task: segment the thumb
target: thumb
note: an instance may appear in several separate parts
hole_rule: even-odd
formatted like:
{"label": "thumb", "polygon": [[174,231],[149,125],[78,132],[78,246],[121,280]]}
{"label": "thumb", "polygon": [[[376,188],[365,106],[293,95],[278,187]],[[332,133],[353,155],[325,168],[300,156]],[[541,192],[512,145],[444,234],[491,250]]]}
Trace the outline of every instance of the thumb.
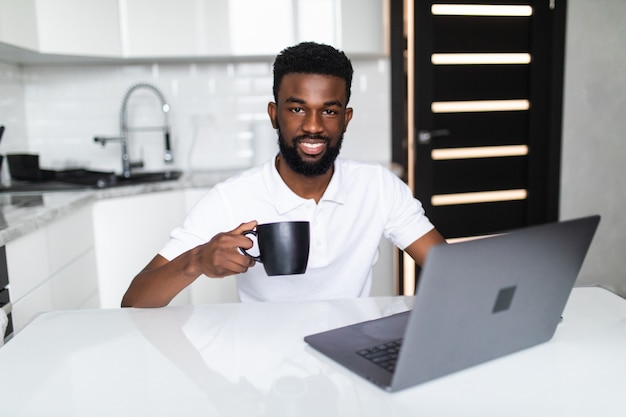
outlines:
{"label": "thumb", "polygon": [[239,226],[232,231],[233,233],[240,234],[244,232],[244,231],[248,231],[253,229],[257,226],[258,222],[255,220],[252,221],[240,224]]}

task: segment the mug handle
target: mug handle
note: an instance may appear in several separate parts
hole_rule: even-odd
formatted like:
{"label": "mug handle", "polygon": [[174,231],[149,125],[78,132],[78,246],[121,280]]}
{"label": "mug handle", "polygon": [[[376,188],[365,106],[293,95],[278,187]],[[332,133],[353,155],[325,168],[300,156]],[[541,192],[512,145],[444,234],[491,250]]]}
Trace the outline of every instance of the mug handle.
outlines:
{"label": "mug handle", "polygon": [[[250,254],[244,249],[240,247],[239,248],[239,249],[242,253],[243,254],[251,258],[257,262],[261,262],[262,263],[260,256],[254,256]],[[245,236],[249,234],[251,234],[255,236],[255,237],[259,237],[256,230],[248,230],[241,233]]]}

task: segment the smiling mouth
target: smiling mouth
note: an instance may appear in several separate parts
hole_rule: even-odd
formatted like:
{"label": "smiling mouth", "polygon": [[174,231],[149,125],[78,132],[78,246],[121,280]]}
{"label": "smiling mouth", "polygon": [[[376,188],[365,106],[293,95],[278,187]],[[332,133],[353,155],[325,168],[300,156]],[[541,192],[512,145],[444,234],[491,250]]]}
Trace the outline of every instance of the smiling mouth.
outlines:
{"label": "smiling mouth", "polygon": [[324,151],[326,147],[326,141],[320,141],[302,140],[298,142],[298,147],[300,148],[301,152],[308,156],[316,156],[320,154]]}

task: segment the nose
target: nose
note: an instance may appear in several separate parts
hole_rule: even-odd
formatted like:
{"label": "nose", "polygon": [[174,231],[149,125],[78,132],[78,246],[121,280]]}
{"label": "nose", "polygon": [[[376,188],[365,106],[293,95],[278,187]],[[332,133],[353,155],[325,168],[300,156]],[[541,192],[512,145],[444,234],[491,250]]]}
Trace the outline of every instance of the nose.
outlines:
{"label": "nose", "polygon": [[306,115],[302,125],[302,130],[309,134],[318,134],[323,132],[324,128],[322,119],[321,115],[314,112]]}

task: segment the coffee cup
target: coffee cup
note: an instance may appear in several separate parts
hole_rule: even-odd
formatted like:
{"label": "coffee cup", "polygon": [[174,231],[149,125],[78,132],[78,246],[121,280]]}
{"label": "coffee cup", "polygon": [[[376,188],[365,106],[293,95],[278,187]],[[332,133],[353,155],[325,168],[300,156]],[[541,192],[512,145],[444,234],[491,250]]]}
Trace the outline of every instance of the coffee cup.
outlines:
{"label": "coffee cup", "polygon": [[256,261],[262,263],[268,276],[302,274],[306,271],[309,256],[310,238],[310,226],[308,221],[287,221],[283,222],[268,223],[257,225],[255,229],[244,231],[243,235],[252,235],[256,237],[259,255],[255,256],[240,248],[243,253]]}

